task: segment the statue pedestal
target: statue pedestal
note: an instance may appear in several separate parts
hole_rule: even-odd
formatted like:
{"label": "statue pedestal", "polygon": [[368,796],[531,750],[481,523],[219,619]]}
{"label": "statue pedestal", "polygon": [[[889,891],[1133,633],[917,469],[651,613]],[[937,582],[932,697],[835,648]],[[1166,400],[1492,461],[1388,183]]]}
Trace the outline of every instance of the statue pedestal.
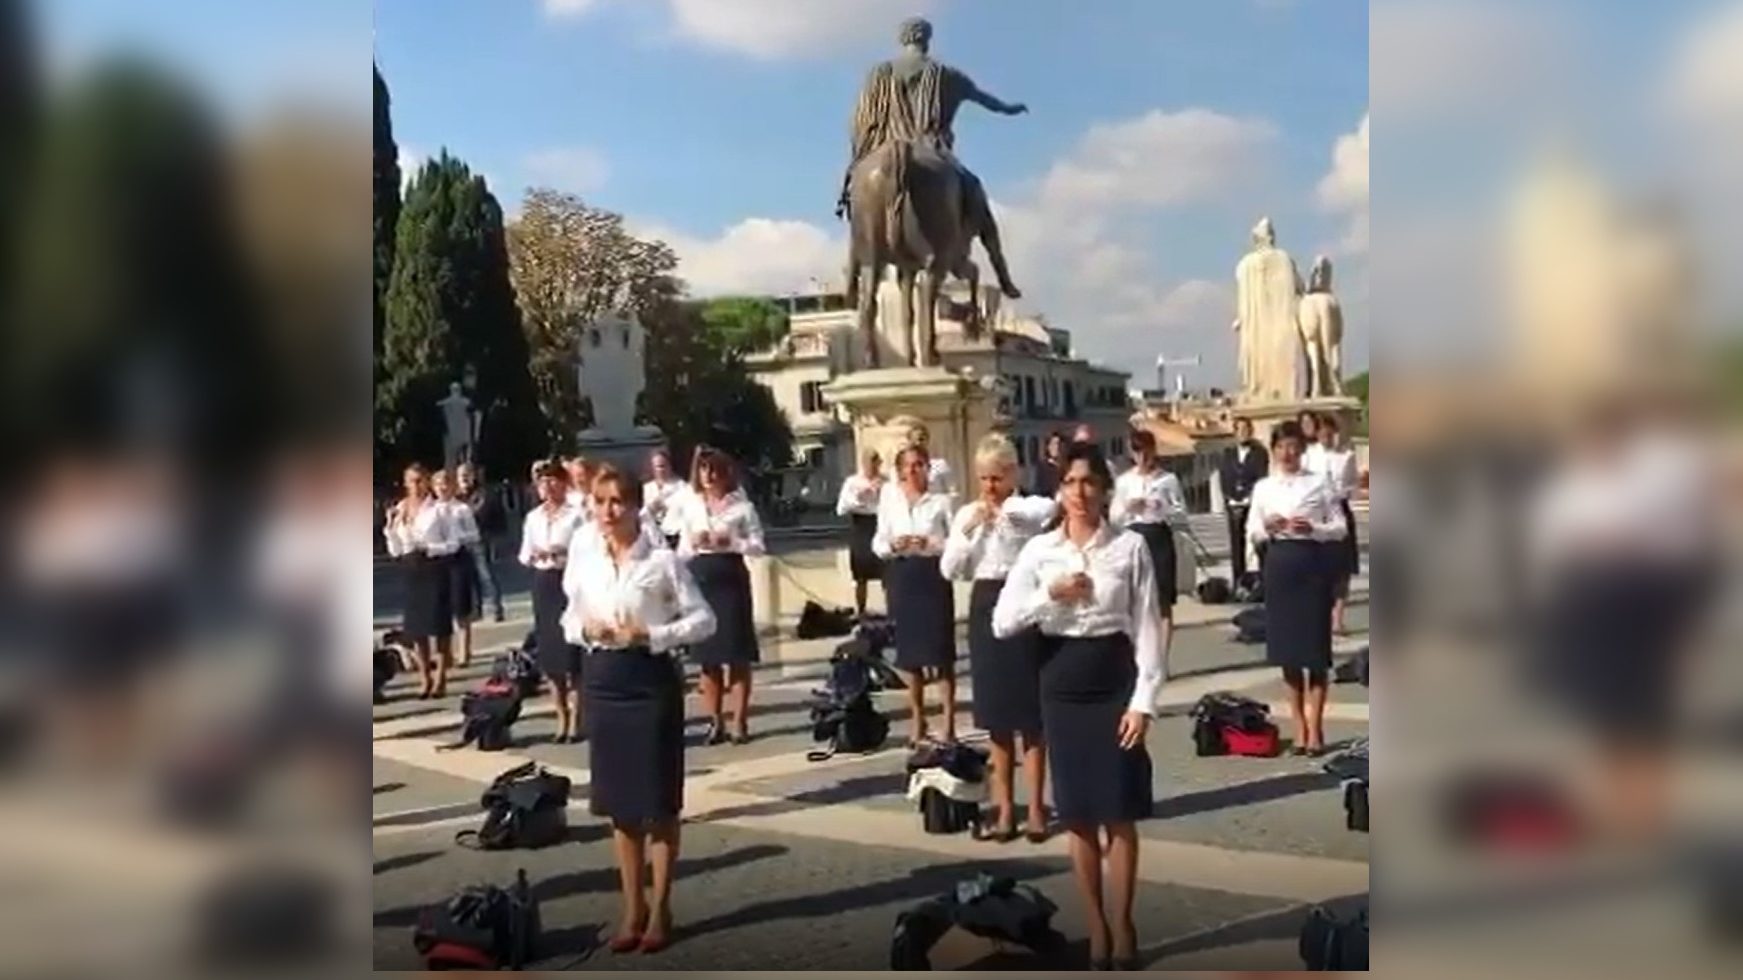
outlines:
{"label": "statue pedestal", "polygon": [[931,454],[948,462],[958,493],[973,483],[973,455],[976,444],[995,427],[996,393],[983,386],[979,379],[939,368],[906,367],[853,372],[838,378],[821,390],[827,401],[846,410],[854,435],[854,466],[867,450],[876,450],[889,466],[908,431],[895,420],[907,415],[917,419],[928,428]]}
{"label": "statue pedestal", "polygon": [[1279,423],[1296,419],[1303,410],[1335,416],[1345,436],[1352,436],[1361,412],[1360,400],[1352,396],[1328,396],[1271,402],[1237,403],[1232,410],[1232,417],[1252,421],[1255,438],[1262,444],[1269,445],[1272,429]]}
{"label": "statue pedestal", "polygon": [[659,427],[639,426],[627,432],[610,432],[594,429],[582,431],[577,438],[578,453],[589,460],[609,463],[620,470],[632,474],[638,479],[644,478],[650,453],[665,446],[665,437]]}

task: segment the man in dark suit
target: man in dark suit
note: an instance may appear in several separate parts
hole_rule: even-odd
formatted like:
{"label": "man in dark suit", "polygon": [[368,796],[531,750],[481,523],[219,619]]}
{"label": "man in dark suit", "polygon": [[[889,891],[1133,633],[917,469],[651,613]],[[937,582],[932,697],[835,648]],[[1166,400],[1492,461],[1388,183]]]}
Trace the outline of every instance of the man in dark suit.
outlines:
{"label": "man in dark suit", "polygon": [[1267,450],[1253,438],[1253,428],[1250,419],[1237,419],[1234,424],[1236,444],[1225,450],[1219,471],[1220,486],[1227,522],[1233,570],[1233,581],[1237,586],[1247,571],[1245,531],[1253,488],[1270,470]]}

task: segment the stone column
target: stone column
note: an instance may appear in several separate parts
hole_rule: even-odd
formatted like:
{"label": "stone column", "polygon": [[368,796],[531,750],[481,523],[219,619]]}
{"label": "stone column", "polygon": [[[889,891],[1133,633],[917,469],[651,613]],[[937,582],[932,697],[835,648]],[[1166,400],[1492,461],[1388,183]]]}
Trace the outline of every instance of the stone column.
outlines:
{"label": "stone column", "polygon": [[888,464],[907,433],[891,422],[904,415],[918,418],[928,429],[932,454],[948,462],[959,495],[973,483],[973,450],[980,440],[995,428],[996,394],[981,385],[978,379],[937,368],[896,368],[856,372],[837,379],[823,389],[824,397],[845,410],[853,429],[855,460],[870,448],[877,451]]}

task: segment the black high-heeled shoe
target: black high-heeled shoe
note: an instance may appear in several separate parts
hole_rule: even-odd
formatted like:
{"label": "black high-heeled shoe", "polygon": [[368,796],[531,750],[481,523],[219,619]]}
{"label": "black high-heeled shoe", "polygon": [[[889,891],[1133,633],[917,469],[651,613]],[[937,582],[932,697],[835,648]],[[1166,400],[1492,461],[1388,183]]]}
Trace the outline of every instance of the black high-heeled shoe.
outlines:
{"label": "black high-heeled shoe", "polygon": [[714,720],[710,725],[704,739],[704,745],[714,746],[723,744],[729,739],[722,723]]}

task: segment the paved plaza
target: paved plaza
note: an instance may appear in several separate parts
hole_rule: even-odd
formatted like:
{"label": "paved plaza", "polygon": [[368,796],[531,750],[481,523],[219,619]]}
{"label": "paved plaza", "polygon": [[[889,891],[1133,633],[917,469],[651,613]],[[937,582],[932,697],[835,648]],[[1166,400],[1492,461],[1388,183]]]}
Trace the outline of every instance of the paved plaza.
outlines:
{"label": "paved plaza", "polygon": [[[982,870],[1034,884],[1061,906],[1055,921],[1081,959],[1084,938],[1063,835],[1041,844],[977,842],[967,835],[929,836],[902,793],[906,710],[900,693],[882,693],[879,707],[892,719],[892,739],[883,751],[813,763],[806,702],[835,640],[781,640],[780,664],[769,646],[757,675],[750,745],[703,747],[699,701],[691,696],[683,848],[674,900],[676,943],[657,955],[615,956],[602,948],[617,922],[617,882],[607,827],[587,812],[588,745],[550,745],[555,720],[547,700],[528,704],[509,752],[442,751],[459,730],[458,694],[484,673],[490,655],[519,640],[527,626],[512,602],[510,622],[478,627],[479,659],[452,681],[446,702],[416,701],[414,677],[400,677],[389,689],[392,701],[374,710],[374,887],[376,968],[416,969],[410,929],[419,909],[472,882],[510,882],[517,868],[526,868],[541,903],[546,933],[539,969],[880,969],[886,967],[896,914]],[[1191,751],[1189,705],[1209,690],[1235,690],[1273,703],[1286,737],[1289,732],[1282,681],[1264,663],[1263,648],[1236,643],[1222,610],[1197,609],[1175,638],[1169,683],[1147,744],[1155,762],[1155,818],[1143,822],[1138,913],[1143,959],[1149,969],[1296,969],[1295,934],[1308,904],[1365,901],[1369,880],[1368,837],[1345,830],[1338,784],[1311,759],[1196,758]],[[531,758],[575,780],[568,842],[538,851],[480,853],[453,845],[454,833],[479,823],[478,795],[493,776]],[[1326,728],[1333,746],[1367,733],[1367,690],[1355,685],[1335,685]],[[1337,649],[1346,655],[1366,644],[1367,608],[1355,604]],[[959,691],[967,740],[979,740],[967,713],[971,687]]]}

